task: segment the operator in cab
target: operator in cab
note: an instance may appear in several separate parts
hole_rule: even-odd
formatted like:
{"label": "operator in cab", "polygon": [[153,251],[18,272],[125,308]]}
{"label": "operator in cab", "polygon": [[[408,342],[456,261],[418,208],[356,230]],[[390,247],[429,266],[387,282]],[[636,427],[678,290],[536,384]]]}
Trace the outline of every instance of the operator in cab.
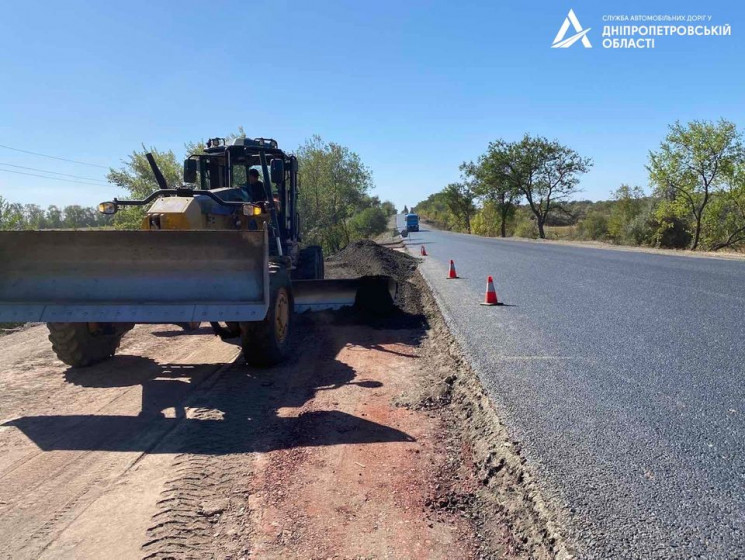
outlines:
{"label": "operator in cab", "polygon": [[248,171],[248,184],[244,187],[248,192],[251,202],[258,202],[265,201],[266,199],[263,182],[259,180],[259,174],[258,170],[253,168]]}

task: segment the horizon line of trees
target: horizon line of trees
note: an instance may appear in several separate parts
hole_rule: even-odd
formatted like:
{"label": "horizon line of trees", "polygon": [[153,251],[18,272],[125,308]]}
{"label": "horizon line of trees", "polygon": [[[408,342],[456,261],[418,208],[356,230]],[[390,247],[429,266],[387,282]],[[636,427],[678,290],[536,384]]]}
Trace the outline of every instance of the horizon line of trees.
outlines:
{"label": "horizon line of trees", "polygon": [[443,228],[487,236],[586,239],[633,245],[712,250],[745,248],[745,151],[742,134],[732,122],[721,119],[716,122],[695,120],[686,124],[674,123],[657,150],[649,152],[647,168],[652,189],[648,193],[641,187],[622,184],[611,192],[611,200],[595,202],[576,200],[581,176],[592,168],[592,161],[557,141],[527,134],[519,141],[511,142],[499,139],[489,144],[486,151],[474,161],[460,164],[461,181],[449,184],[414,207],[422,217]]}
{"label": "horizon line of trees", "polygon": [[10,203],[0,195],[0,230],[28,230],[101,228],[112,227],[113,221],[111,216],[100,214],[96,208],[77,205],[70,205],[62,207],[50,204],[46,209],[36,204]]}

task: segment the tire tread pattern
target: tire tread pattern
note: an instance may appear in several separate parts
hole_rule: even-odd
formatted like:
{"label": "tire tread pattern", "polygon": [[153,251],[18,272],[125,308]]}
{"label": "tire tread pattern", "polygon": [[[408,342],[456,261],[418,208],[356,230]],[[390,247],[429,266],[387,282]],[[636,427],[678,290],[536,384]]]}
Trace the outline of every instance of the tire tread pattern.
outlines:
{"label": "tire tread pattern", "polygon": [[291,284],[286,271],[276,271],[270,275],[271,292],[270,305],[266,318],[262,321],[254,322],[244,322],[240,324],[241,334],[241,341],[245,360],[250,365],[258,367],[270,367],[279,363],[285,358],[289,340],[279,347],[274,339],[274,309],[277,293],[281,287],[286,289],[290,300],[290,321],[288,338],[292,337],[293,319],[293,313],[292,308],[293,304]]}
{"label": "tire tread pattern", "polygon": [[89,332],[87,323],[48,323],[49,337],[54,352],[62,362],[73,367],[85,367],[104,360],[114,355],[124,333],[118,332],[111,334],[94,335]]}

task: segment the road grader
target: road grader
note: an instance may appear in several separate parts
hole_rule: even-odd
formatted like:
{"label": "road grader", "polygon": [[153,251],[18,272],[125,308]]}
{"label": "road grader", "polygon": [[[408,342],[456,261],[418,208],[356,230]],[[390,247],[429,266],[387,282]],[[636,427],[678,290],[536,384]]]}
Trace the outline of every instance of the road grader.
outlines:
{"label": "road grader", "polygon": [[[371,276],[352,279],[324,280],[324,258],[320,246],[301,247],[301,217],[298,211],[298,158],[281,150],[272,138],[213,139],[198,153],[190,155],[184,162],[183,185],[169,187],[151,154],[146,154],[159,188],[143,200],[117,200],[100,203],[99,212],[113,214],[128,207],[146,207],[141,230],[61,230],[0,232],[0,322],[46,322],[53,349],[60,360],[73,367],[84,367],[114,356],[123,335],[138,323],[169,323],[192,329],[206,321],[221,338],[239,338],[247,363],[257,366],[271,366],[283,360],[289,352],[294,313],[358,305],[380,313],[393,308],[397,283],[387,276]],[[262,177],[262,181],[249,181],[250,175]]]}

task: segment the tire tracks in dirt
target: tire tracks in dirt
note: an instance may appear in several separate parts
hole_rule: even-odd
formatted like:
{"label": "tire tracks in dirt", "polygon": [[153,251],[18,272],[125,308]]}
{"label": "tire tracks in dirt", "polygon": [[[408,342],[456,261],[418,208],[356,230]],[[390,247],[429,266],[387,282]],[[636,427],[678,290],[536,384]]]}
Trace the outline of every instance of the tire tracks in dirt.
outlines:
{"label": "tire tracks in dirt", "polygon": [[[199,394],[194,395],[193,425],[185,425],[173,433],[176,447],[184,451],[173,459],[173,471],[178,475],[167,482],[158,502],[159,510],[153,517],[154,524],[147,530],[147,540],[143,547],[143,559],[203,557],[215,551],[215,525],[230,506],[248,521],[249,502],[248,479],[254,475],[253,464],[260,449],[282,445],[274,437],[272,402],[288,402],[287,393],[296,389],[293,382],[284,383],[298,368],[299,362],[316,363],[318,350],[325,345],[320,342],[308,347],[307,336],[301,341],[294,344],[295,353],[306,352],[303,356],[271,370],[249,370],[244,366],[235,365],[227,369]],[[229,547],[234,552],[248,551],[250,533],[242,531],[240,544]],[[323,339],[323,333],[318,333],[318,338]]]}
{"label": "tire tracks in dirt", "polygon": [[[124,351],[140,352],[140,357],[124,356],[86,370],[67,370],[57,363],[42,337],[44,327],[24,333],[23,346],[38,354],[38,347],[44,348],[34,370],[23,372],[17,352],[9,354],[15,359],[2,374],[11,390],[30,398],[25,402],[13,402],[2,410],[4,416],[9,412],[36,412],[40,414],[23,414],[3,423],[6,434],[9,426],[19,427],[37,446],[31,446],[19,436],[11,446],[15,456],[0,473],[3,483],[0,487],[0,534],[2,538],[1,556],[9,558],[38,558],[100,498],[120,482],[158,442],[166,438],[180,419],[169,425],[154,409],[160,405],[153,402],[148,415],[140,416],[144,406],[144,391],[137,382],[148,382],[173,369],[187,368],[192,384],[184,384],[172,404],[184,406],[178,401],[197,388],[221,368],[227,355],[235,358],[238,352],[232,347],[216,348],[213,336],[186,338],[165,351],[159,348],[163,344],[151,334],[167,333],[169,328],[140,328],[124,347]],[[65,381],[58,388],[71,400],[58,407],[64,410],[83,410],[87,414],[67,415],[49,415],[47,396],[24,388],[23,384],[34,388],[44,384],[58,384],[61,378]],[[205,356],[218,354],[220,359],[211,364],[189,366],[195,355],[194,341]],[[124,419],[124,423],[110,429],[98,430],[97,418]],[[158,362],[146,356],[159,354],[166,358],[173,358],[181,365]],[[2,343],[12,342],[10,335]]]}

